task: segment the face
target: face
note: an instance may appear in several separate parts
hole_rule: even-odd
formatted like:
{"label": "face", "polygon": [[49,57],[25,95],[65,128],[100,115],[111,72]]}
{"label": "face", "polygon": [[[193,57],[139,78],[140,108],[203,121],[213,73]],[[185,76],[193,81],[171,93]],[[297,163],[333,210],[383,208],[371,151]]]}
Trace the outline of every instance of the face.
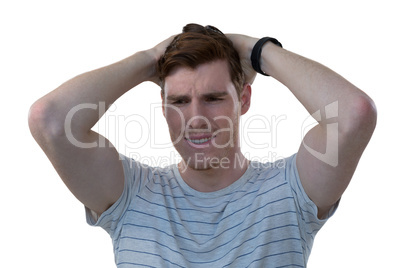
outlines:
{"label": "face", "polygon": [[166,119],[173,144],[182,157],[186,165],[194,169],[208,169],[225,162],[235,161],[236,153],[240,153],[239,142],[239,117],[247,111],[249,107],[251,90],[249,85],[245,85],[239,99],[230,77],[227,61],[215,61],[210,63],[203,64],[194,69],[181,67],[173,71],[165,80],[165,93],[163,101],[164,107],[164,115]]}

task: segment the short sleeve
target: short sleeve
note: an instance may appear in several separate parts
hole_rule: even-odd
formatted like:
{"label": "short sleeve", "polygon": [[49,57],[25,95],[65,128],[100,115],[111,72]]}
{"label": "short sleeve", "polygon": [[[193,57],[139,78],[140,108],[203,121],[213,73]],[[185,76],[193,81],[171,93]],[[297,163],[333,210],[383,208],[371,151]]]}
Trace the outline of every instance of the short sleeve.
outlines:
{"label": "short sleeve", "polygon": [[304,189],[301,182],[297,168],[296,163],[296,153],[290,157],[286,159],[286,180],[288,181],[292,191],[293,196],[295,200],[298,211],[301,218],[300,226],[304,228],[306,233],[313,237],[324,224],[335,212],[338,206],[339,201],[333,206],[328,215],[325,219],[318,219],[318,209],[314,202],[309,198]]}
{"label": "short sleeve", "polygon": [[86,207],[85,207],[87,223],[91,226],[97,226],[101,227],[108,232],[111,237],[114,237],[115,232],[118,227],[120,220],[124,215],[133,197],[139,190],[141,186],[141,176],[136,176],[140,168],[138,163],[131,159],[121,154],[120,155],[120,159],[122,163],[124,171],[124,175],[125,179],[123,192],[118,200],[107,210],[98,217],[93,211]]}

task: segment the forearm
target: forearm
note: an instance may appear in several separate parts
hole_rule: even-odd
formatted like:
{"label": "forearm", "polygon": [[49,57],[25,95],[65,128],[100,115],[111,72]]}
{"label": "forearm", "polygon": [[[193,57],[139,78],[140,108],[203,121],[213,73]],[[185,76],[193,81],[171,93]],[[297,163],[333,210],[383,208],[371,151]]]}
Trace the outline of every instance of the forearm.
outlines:
{"label": "forearm", "polygon": [[[297,155],[297,167],[301,182],[308,196],[318,206],[318,216],[325,215],[329,210],[339,199],[348,185],[360,158],[373,133],[376,123],[376,111],[374,103],[365,93],[337,74],[323,65],[288,51],[268,42],[263,47],[259,63],[263,72],[270,75],[288,88],[308,111],[320,123],[308,132],[304,137]],[[242,35],[233,35],[229,36],[240,55],[246,75],[246,82],[251,83],[253,79],[250,56],[258,39]],[[330,123],[324,119],[329,119],[337,123]]]}
{"label": "forearm", "polygon": [[261,67],[263,71],[269,74],[289,88],[296,97],[311,114],[321,110],[322,111],[332,103],[337,102],[337,107],[339,112],[337,115],[340,129],[349,127],[356,123],[355,120],[361,110],[366,108],[361,106],[367,105],[370,106],[371,100],[367,95],[338,74],[326,67],[318,63],[283,49],[271,43],[268,43],[264,46],[261,58]]}
{"label": "forearm", "polygon": [[155,58],[148,50],[143,52],[139,52],[125,59],[111,65],[92,71],[82,74],[68,81],[36,102],[31,109],[36,117],[41,117],[41,120],[36,120],[36,124],[41,124],[44,129],[51,128],[55,135],[65,135],[64,127],[64,123],[67,117],[73,115],[71,123],[71,132],[78,135],[88,133],[105,111],[101,109],[101,105],[105,105],[106,109],[116,100],[127,91],[144,81],[150,80],[154,74]]}

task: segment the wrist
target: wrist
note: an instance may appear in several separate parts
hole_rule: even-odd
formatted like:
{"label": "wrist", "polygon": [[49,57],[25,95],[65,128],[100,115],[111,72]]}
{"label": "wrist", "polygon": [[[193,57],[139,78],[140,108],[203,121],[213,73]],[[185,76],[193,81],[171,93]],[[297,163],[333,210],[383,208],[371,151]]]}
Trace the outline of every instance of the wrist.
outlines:
{"label": "wrist", "polygon": [[143,69],[142,75],[143,81],[151,81],[156,83],[156,80],[158,80],[157,67],[159,56],[156,54],[154,49],[151,49],[147,50],[141,51],[137,53],[138,57],[138,60],[141,61],[141,65]]}
{"label": "wrist", "polygon": [[265,67],[265,69],[262,69],[262,65],[267,65],[263,63],[267,63],[263,60],[263,56],[262,53],[264,48],[266,47],[271,48],[274,46],[278,47],[282,47],[282,45],[277,39],[269,37],[265,37],[260,39],[259,39],[254,46],[252,50],[251,57],[251,63],[253,68],[256,72],[261,74],[265,76],[269,76],[266,66]]}
{"label": "wrist", "polygon": [[276,58],[275,53],[276,53],[282,48],[278,46],[271,42],[268,42],[263,46],[260,61],[260,65],[261,69],[265,74],[269,74],[269,76],[276,77],[276,70],[275,65],[274,63]]}

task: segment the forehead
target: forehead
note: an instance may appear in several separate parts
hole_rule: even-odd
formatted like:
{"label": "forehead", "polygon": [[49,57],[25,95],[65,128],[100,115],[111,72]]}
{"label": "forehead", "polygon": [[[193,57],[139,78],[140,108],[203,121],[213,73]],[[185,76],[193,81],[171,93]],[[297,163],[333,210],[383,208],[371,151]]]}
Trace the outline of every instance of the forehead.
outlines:
{"label": "forehead", "polygon": [[224,60],[220,60],[202,64],[193,69],[184,67],[179,67],[166,77],[164,89],[165,91],[165,96],[183,94],[194,94],[198,93],[200,94],[211,91],[236,91],[230,77],[228,62]]}

